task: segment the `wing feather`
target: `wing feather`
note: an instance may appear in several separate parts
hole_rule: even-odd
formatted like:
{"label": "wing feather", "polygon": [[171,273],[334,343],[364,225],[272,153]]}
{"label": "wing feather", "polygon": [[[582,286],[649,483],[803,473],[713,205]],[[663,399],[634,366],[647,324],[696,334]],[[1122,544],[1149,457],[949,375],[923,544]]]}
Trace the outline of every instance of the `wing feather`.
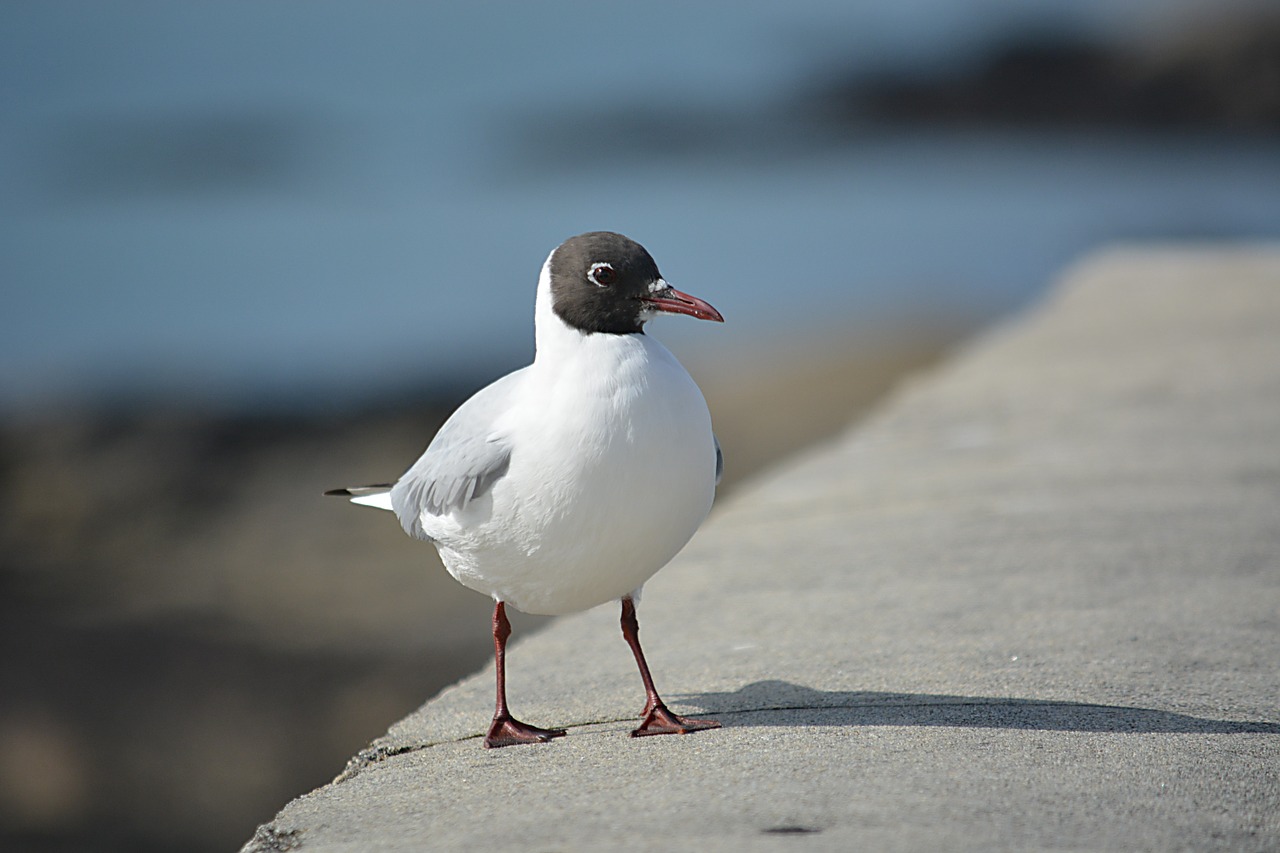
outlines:
{"label": "wing feather", "polygon": [[508,375],[484,388],[468,400],[447,420],[424,453],[391,489],[391,504],[407,534],[422,539],[430,539],[421,526],[423,513],[438,517],[462,509],[486,493],[507,472],[511,454],[510,442],[501,430],[499,419],[510,407],[512,397],[518,387],[522,370]]}

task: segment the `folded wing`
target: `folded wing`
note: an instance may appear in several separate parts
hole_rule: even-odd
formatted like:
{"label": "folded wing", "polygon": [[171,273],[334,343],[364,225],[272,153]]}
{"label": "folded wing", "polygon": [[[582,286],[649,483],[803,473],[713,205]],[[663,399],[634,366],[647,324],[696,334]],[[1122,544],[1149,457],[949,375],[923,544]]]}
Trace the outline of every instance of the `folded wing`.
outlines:
{"label": "folded wing", "polygon": [[421,526],[423,514],[439,516],[464,508],[472,501],[483,495],[507,472],[511,453],[510,443],[497,421],[509,408],[523,371],[517,371],[487,386],[468,400],[446,421],[425,452],[390,490],[391,504],[407,534],[422,539],[430,539]]}

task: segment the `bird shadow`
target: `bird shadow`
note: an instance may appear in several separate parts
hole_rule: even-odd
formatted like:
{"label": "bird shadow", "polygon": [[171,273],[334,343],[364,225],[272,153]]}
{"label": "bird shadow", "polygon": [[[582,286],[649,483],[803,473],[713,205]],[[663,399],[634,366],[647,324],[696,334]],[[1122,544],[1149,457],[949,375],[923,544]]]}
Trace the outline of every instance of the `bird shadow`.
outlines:
{"label": "bird shadow", "polygon": [[826,691],[778,680],[753,681],[733,692],[710,692],[680,695],[679,700],[717,717],[724,726],[931,726],[1081,732],[1131,733],[1280,734],[1280,723],[1213,719],[1141,707],[1020,698],[851,691]]}

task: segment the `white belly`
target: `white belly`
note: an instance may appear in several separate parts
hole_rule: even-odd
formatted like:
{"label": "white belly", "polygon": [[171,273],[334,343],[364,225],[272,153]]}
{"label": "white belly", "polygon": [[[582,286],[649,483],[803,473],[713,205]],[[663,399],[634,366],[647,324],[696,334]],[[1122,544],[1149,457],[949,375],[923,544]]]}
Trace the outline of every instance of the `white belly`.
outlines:
{"label": "white belly", "polygon": [[425,531],[435,539],[445,566],[463,584],[529,613],[560,614],[586,609],[635,591],[687,543],[710,510],[715,488],[715,452],[709,413],[699,388],[663,346],[646,336],[601,336],[592,355],[612,362],[611,370],[584,369],[593,362],[586,358],[539,373],[535,368],[512,416],[512,454],[508,471],[483,498],[446,517],[423,517]]}

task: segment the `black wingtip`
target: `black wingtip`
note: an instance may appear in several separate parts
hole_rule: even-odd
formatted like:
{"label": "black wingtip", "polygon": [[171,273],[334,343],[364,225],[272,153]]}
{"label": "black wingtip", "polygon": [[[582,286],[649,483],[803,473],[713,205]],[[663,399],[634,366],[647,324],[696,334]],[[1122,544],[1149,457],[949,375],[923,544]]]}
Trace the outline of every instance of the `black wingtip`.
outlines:
{"label": "black wingtip", "polygon": [[324,491],[326,492],[322,493],[326,496],[337,496],[348,497],[352,496],[352,492],[346,488],[341,488]]}

